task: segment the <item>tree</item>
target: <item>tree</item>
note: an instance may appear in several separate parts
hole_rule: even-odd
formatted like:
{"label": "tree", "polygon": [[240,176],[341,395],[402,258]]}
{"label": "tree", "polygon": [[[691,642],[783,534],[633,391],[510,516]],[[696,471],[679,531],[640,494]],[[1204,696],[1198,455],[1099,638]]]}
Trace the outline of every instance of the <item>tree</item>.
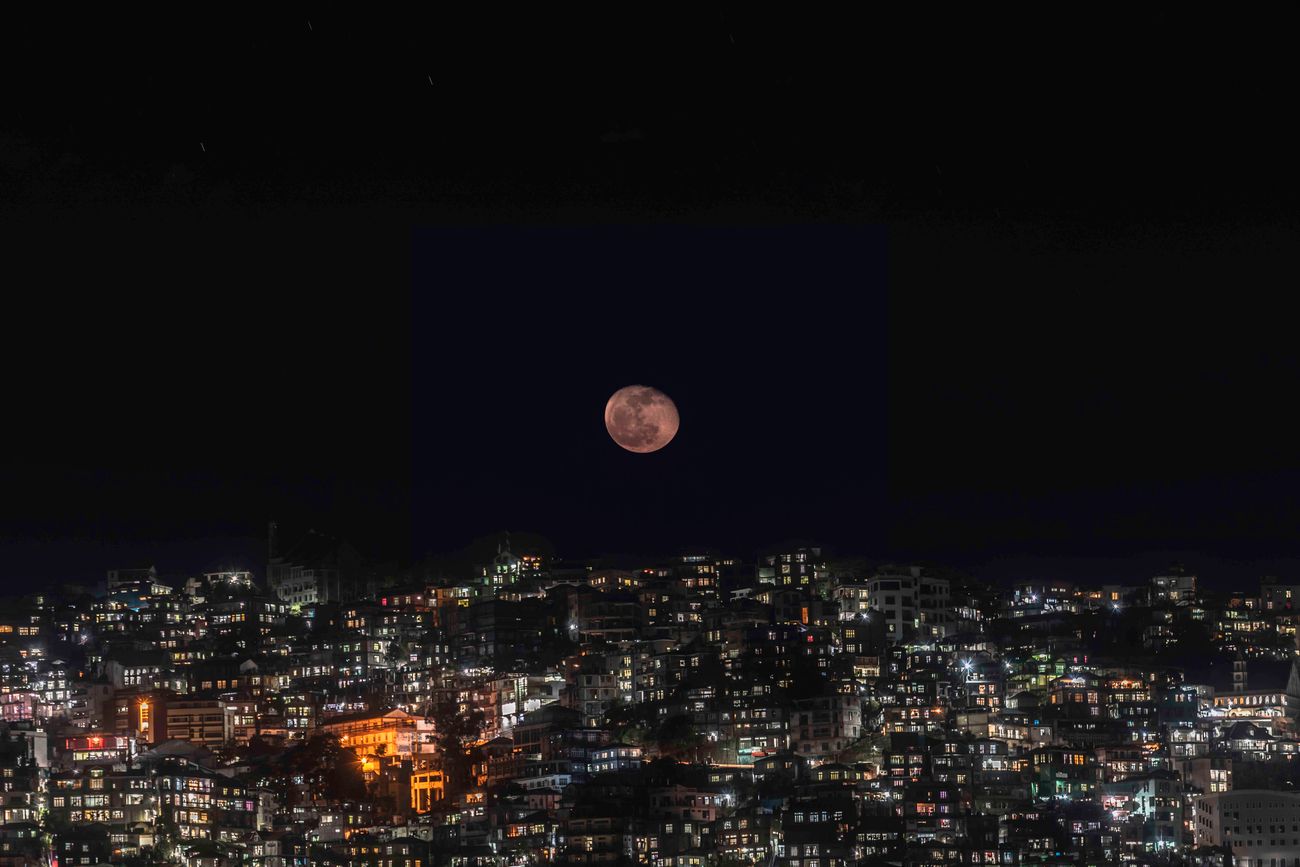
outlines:
{"label": "tree", "polygon": [[703,735],[695,729],[691,716],[680,714],[668,718],[659,729],[655,736],[655,741],[661,755],[675,757],[695,753],[704,741]]}
{"label": "tree", "polygon": [[154,843],[152,855],[163,862],[171,862],[176,860],[177,849],[181,840],[180,828],[173,816],[172,809],[168,808],[163,810],[156,820],[154,828]]}
{"label": "tree", "polygon": [[445,697],[434,706],[432,715],[435,728],[435,740],[440,758],[448,795],[470,787],[470,773],[477,754],[477,742],[480,738],[484,722],[483,713],[475,707],[462,710],[460,703]]}
{"label": "tree", "polygon": [[611,732],[615,740],[637,745],[644,745],[650,741],[654,730],[653,715],[648,704],[628,704],[620,698],[616,698],[607,709],[604,719],[604,727]]}
{"label": "tree", "polygon": [[782,770],[763,775],[756,785],[756,797],[762,800],[785,796],[793,790],[794,776],[787,771]]}
{"label": "tree", "polygon": [[293,636],[300,636],[308,633],[310,625],[305,617],[298,613],[290,612],[285,617],[283,626],[278,629],[273,630],[274,634]]}
{"label": "tree", "polygon": [[286,753],[281,762],[283,772],[275,777],[281,797],[290,805],[296,804],[297,788],[294,784],[294,778],[301,778],[303,784],[313,797],[319,795],[328,800],[364,800],[366,793],[360,760],[351,750],[343,748],[335,734],[319,733]]}
{"label": "tree", "polygon": [[[1192,649],[1201,652],[1213,645],[1213,635],[1209,625],[1202,621],[1193,620],[1189,617],[1177,619],[1171,628],[1172,636],[1168,645],[1161,650],[1159,656],[1174,661],[1181,660]],[[1264,636],[1257,636],[1251,640],[1257,644],[1265,644],[1260,640]],[[1276,632],[1271,636],[1277,638]]]}
{"label": "tree", "polygon": [[408,649],[404,643],[399,641],[393,640],[388,643],[385,650],[385,658],[389,665],[396,669],[400,669],[408,663],[410,654]]}
{"label": "tree", "polygon": [[804,699],[817,697],[826,694],[829,688],[828,681],[825,674],[819,666],[817,658],[803,654],[798,654],[793,659],[790,670],[788,696],[792,699]]}

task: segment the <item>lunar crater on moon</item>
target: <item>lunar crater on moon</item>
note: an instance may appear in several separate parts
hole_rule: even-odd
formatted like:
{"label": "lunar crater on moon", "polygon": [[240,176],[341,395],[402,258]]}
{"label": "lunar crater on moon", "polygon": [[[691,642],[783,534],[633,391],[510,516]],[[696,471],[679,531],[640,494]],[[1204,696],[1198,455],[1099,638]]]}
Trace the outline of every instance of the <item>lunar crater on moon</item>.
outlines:
{"label": "lunar crater on moon", "polygon": [[655,388],[641,385],[630,385],[618,390],[610,397],[605,410],[605,421],[608,432],[615,442],[627,450],[639,453],[647,453],[659,450],[674,438],[679,428],[679,418],[676,406],[667,395]]}

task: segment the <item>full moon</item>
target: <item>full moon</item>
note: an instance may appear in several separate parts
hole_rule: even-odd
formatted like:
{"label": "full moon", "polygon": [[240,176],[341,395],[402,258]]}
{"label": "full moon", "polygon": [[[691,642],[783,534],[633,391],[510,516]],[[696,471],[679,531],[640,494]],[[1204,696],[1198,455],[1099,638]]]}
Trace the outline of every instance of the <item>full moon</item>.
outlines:
{"label": "full moon", "polygon": [[667,395],[655,388],[641,385],[630,385],[620,389],[609,398],[605,410],[605,421],[608,432],[615,442],[623,448],[636,453],[649,453],[661,449],[673,439],[679,428],[679,416],[676,406]]}

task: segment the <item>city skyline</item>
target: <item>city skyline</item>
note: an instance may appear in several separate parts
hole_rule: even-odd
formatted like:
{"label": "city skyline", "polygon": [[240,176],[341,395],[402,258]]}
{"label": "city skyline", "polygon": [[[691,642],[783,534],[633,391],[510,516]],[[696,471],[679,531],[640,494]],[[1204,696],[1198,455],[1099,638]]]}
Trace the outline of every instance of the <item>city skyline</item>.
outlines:
{"label": "city skyline", "polygon": [[0,867],[1300,867],[1300,360],[1290,299],[1300,281],[1300,167],[1289,122],[1298,9],[767,7],[729,4],[329,9],[29,9],[5,17],[0,145]]}
{"label": "city skyline", "polygon": [[1293,855],[1300,787],[1300,582],[1273,578],[1227,593],[1208,592],[1195,573],[1173,565],[1132,584],[1034,579],[1006,589],[914,563],[872,567],[807,546],[778,549],[750,563],[703,552],[622,568],[562,563],[506,541],[438,577],[402,583],[369,571],[347,544],[315,533],[295,539],[269,527],[267,579],[229,570],[168,584],[152,569],[112,569],[92,592],[32,588],[0,612],[0,788],[5,794],[0,856],[19,866],[84,857],[129,864],[187,863],[199,858],[248,858],[265,867],[334,862],[371,867],[391,850],[404,867],[472,860],[497,867],[591,862],[661,865],[667,859],[836,867],[852,864],[1031,863],[1047,847],[1059,863],[1220,864]]}

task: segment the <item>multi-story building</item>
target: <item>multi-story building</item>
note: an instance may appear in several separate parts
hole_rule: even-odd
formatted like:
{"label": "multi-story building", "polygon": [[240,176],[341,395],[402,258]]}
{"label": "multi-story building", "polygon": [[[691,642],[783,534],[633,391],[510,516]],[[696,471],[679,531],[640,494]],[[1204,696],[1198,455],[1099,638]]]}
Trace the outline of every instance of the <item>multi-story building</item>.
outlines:
{"label": "multi-story building", "polygon": [[33,727],[29,722],[0,728],[0,820],[0,824],[14,824],[37,821],[44,805],[44,784],[49,765],[46,733]]}
{"label": "multi-story building", "polygon": [[1195,846],[1220,848],[1230,852],[1234,863],[1243,867],[1271,867],[1275,865],[1293,867],[1300,863],[1300,793],[1249,789],[1199,795],[1194,798],[1193,834]]}
{"label": "multi-story building", "polygon": [[1275,576],[1266,576],[1261,582],[1260,597],[1261,609],[1266,612],[1289,613],[1300,611],[1300,583],[1292,582],[1286,582]]}
{"label": "multi-story building", "polygon": [[860,737],[862,721],[862,701],[857,695],[832,695],[793,701],[790,713],[790,734],[791,748],[800,755],[824,757],[836,754]]}
{"label": "multi-story building", "polygon": [[1189,574],[1183,566],[1175,565],[1163,574],[1151,577],[1150,583],[1151,603],[1159,605],[1190,606],[1196,601],[1197,579],[1194,574]]}
{"label": "multi-story building", "polygon": [[165,710],[164,727],[167,739],[185,741],[211,749],[217,749],[223,746],[230,737],[226,723],[226,715],[221,700],[215,699],[174,699],[167,702]]}
{"label": "multi-story building", "polygon": [[802,547],[789,551],[785,551],[763,555],[758,566],[757,578],[760,584],[769,584],[780,587],[802,588],[810,591],[824,580],[827,573],[827,566],[820,547]]}
{"label": "multi-story building", "polygon": [[434,729],[432,723],[426,719],[397,709],[385,711],[353,713],[324,718],[319,723],[319,730],[337,736],[340,744],[364,759],[401,760],[432,753]]}
{"label": "multi-story building", "polygon": [[151,831],[154,821],[159,817],[160,803],[157,788],[151,774],[141,769],[114,771],[100,765],[80,771],[53,774],[49,781],[49,809],[52,815],[69,824],[100,822],[117,830],[144,828]]}
{"label": "multi-story building", "polygon": [[77,768],[106,765],[125,767],[128,760],[137,753],[134,738],[104,733],[88,733],[65,738],[62,750],[62,763],[64,767]]}
{"label": "multi-story building", "polygon": [[217,817],[214,802],[214,793],[221,778],[217,775],[189,763],[178,761],[165,761],[154,769],[160,808],[164,817],[175,826],[181,840],[212,839],[217,822]]}
{"label": "multi-story building", "polygon": [[929,574],[921,567],[913,566],[904,568],[889,567],[872,576],[868,582],[868,608],[878,613],[883,620],[886,637],[889,641],[898,642],[918,638],[922,640],[943,638],[954,624],[949,581]]}
{"label": "multi-story building", "polygon": [[269,532],[269,559],[267,569],[267,585],[270,592],[288,605],[299,607],[352,601],[368,595],[373,583],[363,575],[360,555],[346,542],[315,531],[310,531],[293,547],[285,551],[280,550],[278,527],[272,522]]}
{"label": "multi-story building", "polygon": [[155,566],[141,568],[115,569],[107,571],[106,589],[110,596],[122,590],[135,591],[139,590],[151,595],[162,595],[172,593],[172,588],[160,580]]}
{"label": "multi-story building", "polygon": [[1099,795],[1102,808],[1109,810],[1116,819],[1132,819],[1140,822],[1142,827],[1140,840],[1144,847],[1159,852],[1167,852],[1182,847],[1184,834],[1184,798],[1181,777],[1177,772],[1165,770],[1153,770],[1101,785]]}

